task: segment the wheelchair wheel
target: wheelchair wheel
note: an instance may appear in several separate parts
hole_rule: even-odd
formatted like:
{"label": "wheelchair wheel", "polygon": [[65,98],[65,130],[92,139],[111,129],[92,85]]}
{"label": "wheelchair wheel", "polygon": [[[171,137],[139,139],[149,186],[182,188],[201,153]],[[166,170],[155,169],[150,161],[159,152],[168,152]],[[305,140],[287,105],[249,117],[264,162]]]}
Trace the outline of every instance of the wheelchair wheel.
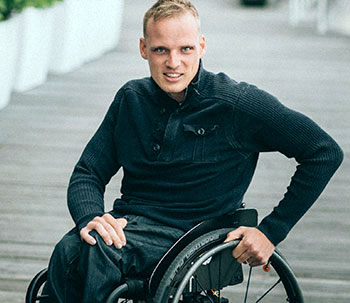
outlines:
{"label": "wheelchair wheel", "polygon": [[232,251],[239,241],[222,243],[230,229],[225,228],[211,232],[200,237],[187,246],[173,261],[161,281],[154,297],[154,303],[212,303],[259,302],[278,303],[284,302],[303,303],[303,298],[294,274],[286,261],[278,251],[274,252],[267,266],[252,268],[248,265],[240,265],[232,256]]}
{"label": "wheelchair wheel", "polygon": [[44,295],[41,294],[42,290],[43,287],[47,279],[47,270],[46,268],[42,270],[32,279],[32,280],[28,287],[26,294],[26,303],[41,303],[48,302],[48,296]]}

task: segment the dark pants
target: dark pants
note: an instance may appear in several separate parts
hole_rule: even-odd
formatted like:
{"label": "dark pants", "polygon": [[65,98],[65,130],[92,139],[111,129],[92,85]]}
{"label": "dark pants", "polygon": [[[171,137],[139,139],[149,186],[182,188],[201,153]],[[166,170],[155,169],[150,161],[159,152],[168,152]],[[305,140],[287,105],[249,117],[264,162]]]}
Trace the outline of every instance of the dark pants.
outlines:
{"label": "dark pants", "polygon": [[127,242],[126,246],[119,250],[113,246],[107,246],[102,239],[95,231],[91,233],[97,239],[97,244],[93,246],[81,241],[78,231],[74,229],[64,236],[61,241],[57,244],[50,260],[48,275],[48,279],[45,290],[50,296],[50,302],[55,302],[65,303],[72,302],[77,303],[81,302],[85,303],[92,302],[94,303],[105,302],[108,296],[120,283],[123,278],[128,277],[136,277],[140,278],[149,276],[157,263],[164,254],[172,245],[176,240],[182,236],[184,232],[178,229],[162,225],[150,219],[139,216],[129,215],[124,217],[129,221],[124,231],[126,236]]}

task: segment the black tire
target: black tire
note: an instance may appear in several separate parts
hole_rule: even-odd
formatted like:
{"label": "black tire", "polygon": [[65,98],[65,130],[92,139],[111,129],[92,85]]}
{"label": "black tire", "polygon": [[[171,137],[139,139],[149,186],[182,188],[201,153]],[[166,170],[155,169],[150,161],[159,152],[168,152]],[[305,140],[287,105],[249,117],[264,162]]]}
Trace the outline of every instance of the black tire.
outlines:
{"label": "black tire", "polygon": [[47,270],[46,268],[42,270],[31,280],[26,293],[26,298],[25,302],[28,303],[33,303],[44,302],[48,300],[47,296],[41,294],[42,289],[47,279]]}
{"label": "black tire", "polygon": [[[245,281],[232,286],[220,282],[220,291],[215,288],[217,292],[214,299],[207,291],[214,288],[205,288],[205,291],[200,290],[194,293],[190,292],[191,298],[188,302],[210,302],[204,301],[204,297],[211,297],[211,302],[263,302],[259,300],[266,296],[267,302],[282,302],[303,303],[303,299],[301,291],[296,280],[295,276],[290,267],[280,253],[275,252],[270,260],[270,268],[269,272],[265,272],[259,266],[252,269],[247,265],[244,265],[244,271]],[[226,243],[222,243],[230,229],[220,229],[201,236],[186,247],[175,259],[169,267],[161,281],[154,297],[154,303],[172,303],[187,302],[182,295],[184,290],[189,294],[189,281],[192,281],[199,271],[208,264],[222,258],[227,258],[227,254],[231,255],[231,251],[239,243],[237,241]],[[231,258],[233,260],[228,267],[239,266],[235,259]],[[265,289],[260,293],[261,286],[265,284],[269,282]],[[274,283],[276,286],[270,293],[269,289]],[[195,296],[202,299],[193,299]],[[227,300],[220,296],[226,296]],[[214,273],[211,273],[210,278]],[[233,269],[230,274],[232,275]]]}

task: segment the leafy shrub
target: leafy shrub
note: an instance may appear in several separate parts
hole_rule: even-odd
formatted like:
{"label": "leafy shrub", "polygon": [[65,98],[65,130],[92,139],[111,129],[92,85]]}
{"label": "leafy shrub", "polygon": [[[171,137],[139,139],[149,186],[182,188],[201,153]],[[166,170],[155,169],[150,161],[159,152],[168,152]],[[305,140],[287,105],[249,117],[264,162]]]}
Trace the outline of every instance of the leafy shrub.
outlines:
{"label": "leafy shrub", "polygon": [[26,7],[28,7],[43,8],[52,6],[55,2],[62,1],[64,0],[0,0],[0,21],[9,19],[10,18],[12,13],[15,12],[20,12]]}
{"label": "leafy shrub", "polygon": [[0,0],[0,21],[8,19],[14,11],[20,12],[25,6],[25,0]]}
{"label": "leafy shrub", "polygon": [[6,5],[4,0],[0,0],[0,21],[5,19],[6,9]]}
{"label": "leafy shrub", "polygon": [[24,0],[26,3],[26,7],[44,8],[52,6],[55,2],[62,1],[64,0]]}

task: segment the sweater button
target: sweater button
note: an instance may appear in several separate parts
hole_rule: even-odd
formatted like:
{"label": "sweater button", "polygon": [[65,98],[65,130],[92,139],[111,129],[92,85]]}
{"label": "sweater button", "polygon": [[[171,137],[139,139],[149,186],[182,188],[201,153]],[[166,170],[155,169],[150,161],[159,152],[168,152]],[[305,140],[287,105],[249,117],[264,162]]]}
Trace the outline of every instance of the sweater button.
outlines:
{"label": "sweater button", "polygon": [[154,152],[158,152],[160,149],[161,148],[159,144],[154,144],[152,148]]}
{"label": "sweater button", "polygon": [[197,133],[202,136],[205,134],[205,129],[203,128],[201,128],[197,130]]}

